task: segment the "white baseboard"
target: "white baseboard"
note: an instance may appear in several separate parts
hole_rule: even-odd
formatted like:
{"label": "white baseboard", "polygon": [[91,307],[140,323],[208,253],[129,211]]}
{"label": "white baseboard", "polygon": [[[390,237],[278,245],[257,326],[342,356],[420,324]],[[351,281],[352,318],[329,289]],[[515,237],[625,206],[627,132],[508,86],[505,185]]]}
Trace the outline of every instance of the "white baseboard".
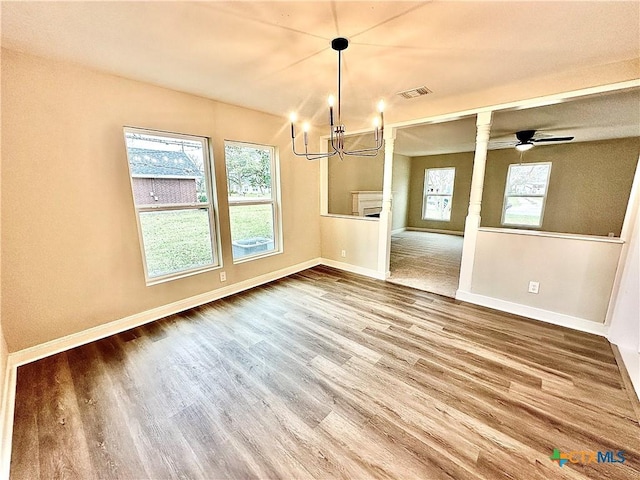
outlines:
{"label": "white baseboard", "polygon": [[391,235],[393,235],[401,233],[407,230],[406,226],[401,228],[395,229],[391,231]]}
{"label": "white baseboard", "polygon": [[383,280],[386,276],[374,270],[328,259],[316,258],[311,260],[211,291],[162,306],[94,327],[9,354],[0,407],[0,479],[9,479],[16,386],[17,368],[22,365],[101,339],[160,319],[215,300],[229,296],[312,267],[321,264],[347,271]]}
{"label": "white baseboard", "polygon": [[[320,264],[378,279],[384,280],[386,275],[375,270],[324,258],[318,258],[208,292],[120,319],[13,353],[9,355],[5,380],[2,391],[2,401],[0,413],[0,479],[8,479],[9,475],[13,421],[15,406],[15,394],[17,367],[24,364],[140,326],[165,317],[278,279]],[[599,335],[606,336],[607,329],[605,325],[574,317],[458,290],[456,298],[467,302],[492,308]],[[630,374],[637,371],[629,368]]]}
{"label": "white baseboard", "polygon": [[[386,275],[374,270],[324,258],[318,258],[272,272],[219,289],[185,299],[98,326],[10,354],[1,397],[0,424],[0,479],[9,479],[14,410],[17,367],[34,361],[159,319],[269,282],[320,264],[378,279],[384,280]],[[458,290],[456,294],[456,299],[479,305],[602,336],[606,336],[608,328],[604,325],[583,319],[494,298]],[[621,351],[638,396],[640,397],[640,354]]]}
{"label": "white baseboard", "polygon": [[347,263],[324,258],[320,258],[320,263],[328,266],[349,272],[358,274],[381,280],[385,280],[388,276],[384,273],[381,273],[376,270],[370,269]]}
{"label": "white baseboard", "polygon": [[79,332],[9,354],[9,362],[17,367],[45,357],[119,333],[212,301],[229,296],[312,267],[321,263],[320,258],[311,260],[288,267],[208,292],[181,300],[120,319]]}
{"label": "white baseboard", "polygon": [[618,347],[619,352],[632,383],[636,394],[640,402],[640,352],[635,351],[632,349]]}
{"label": "white baseboard", "polygon": [[406,230],[409,231],[414,231],[434,233],[447,234],[453,235],[464,236],[464,232],[463,231],[459,231],[440,229],[423,228],[417,227],[407,227]]}
{"label": "white baseboard", "polygon": [[526,317],[588,333],[606,337],[608,332],[608,326],[603,324],[581,318],[512,302],[460,290],[457,290],[455,299],[467,302]]}
{"label": "white baseboard", "polygon": [[252,288],[320,264],[321,260],[317,258],[224,287],[136,314],[38,345],[9,354],[7,369],[2,394],[2,401],[0,413],[0,479],[9,479],[15,398],[17,367],[70,349],[79,346],[140,326],[179,312]]}

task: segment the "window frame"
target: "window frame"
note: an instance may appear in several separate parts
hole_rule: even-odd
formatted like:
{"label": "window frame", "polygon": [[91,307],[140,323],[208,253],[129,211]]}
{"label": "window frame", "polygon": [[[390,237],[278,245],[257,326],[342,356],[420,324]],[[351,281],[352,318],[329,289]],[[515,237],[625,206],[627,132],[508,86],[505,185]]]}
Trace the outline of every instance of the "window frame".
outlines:
{"label": "window frame", "polygon": [[[549,189],[550,175],[551,174],[552,162],[547,162],[516,163],[509,164],[505,184],[501,220],[501,225],[509,227],[534,228],[540,228],[542,227],[547,197]],[[544,194],[509,194],[509,181],[512,167],[533,166],[536,165],[548,165],[548,169],[545,184],[545,189]],[[506,223],[505,218],[509,198],[542,198],[542,206],[540,211],[539,222],[535,225],[531,224],[511,223]]]}
{"label": "window frame", "polygon": [[[225,140],[224,144],[225,160],[225,177],[227,188],[227,200],[228,206],[230,243],[232,251],[232,260],[233,264],[239,264],[274,255],[283,253],[281,210],[280,169],[279,152],[276,146],[243,141]],[[270,151],[271,183],[271,198],[240,200],[231,200],[229,195],[226,150],[227,145],[264,149]],[[251,206],[254,205],[271,205],[273,217],[273,231],[274,249],[247,255],[237,259],[233,257],[233,240],[231,228],[231,207],[238,206]]]}
{"label": "window frame", "polygon": [[[217,199],[215,181],[215,173],[213,169],[213,151],[209,137],[138,127],[124,126],[123,130],[132,198],[136,215],[136,221],[146,285],[150,286],[214,270],[222,267],[222,256],[220,250],[220,244]],[[136,205],[133,179],[138,177],[132,174],[127,137],[128,133],[165,137],[181,140],[186,140],[201,143],[203,148],[203,166],[204,180],[208,202],[162,204]],[[149,212],[156,212],[186,210],[199,210],[204,208],[208,211],[210,242],[213,263],[198,267],[189,268],[176,272],[150,277],[149,272],[141,222],[141,214]]]}
{"label": "window frame", "polygon": [[[440,167],[426,168],[424,173],[423,190],[422,215],[422,220],[426,221],[447,222],[451,222],[451,213],[455,188],[455,182],[456,166],[448,166],[446,167]],[[429,177],[429,172],[435,170],[453,170],[453,185],[451,193],[427,193],[428,185]],[[451,197],[451,208],[449,212],[449,219],[444,219],[430,218],[426,217],[428,197],[430,196],[435,197]]]}

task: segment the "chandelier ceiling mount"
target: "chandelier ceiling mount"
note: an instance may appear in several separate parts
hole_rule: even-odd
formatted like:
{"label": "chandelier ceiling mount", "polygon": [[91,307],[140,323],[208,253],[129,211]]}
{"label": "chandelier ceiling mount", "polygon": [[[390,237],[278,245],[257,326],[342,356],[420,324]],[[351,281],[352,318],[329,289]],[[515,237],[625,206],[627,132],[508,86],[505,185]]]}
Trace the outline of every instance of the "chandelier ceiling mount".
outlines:
{"label": "chandelier ceiling mount", "polygon": [[291,136],[293,153],[298,156],[302,156],[309,160],[314,160],[336,156],[343,160],[345,156],[366,156],[375,157],[384,144],[384,103],[381,99],[378,105],[378,113],[374,119],[374,136],[375,146],[356,150],[345,150],[345,126],[342,121],[341,101],[342,61],[342,51],[346,50],[349,44],[348,38],[338,37],[331,40],[331,48],[338,53],[338,69],[336,114],[334,117],[334,104],[336,100],[332,94],[328,98],[330,132],[327,153],[309,153],[308,148],[308,137],[309,123],[304,123],[303,131],[304,152],[297,152],[295,146],[296,133],[295,126],[297,115],[293,112],[290,117],[291,125]]}

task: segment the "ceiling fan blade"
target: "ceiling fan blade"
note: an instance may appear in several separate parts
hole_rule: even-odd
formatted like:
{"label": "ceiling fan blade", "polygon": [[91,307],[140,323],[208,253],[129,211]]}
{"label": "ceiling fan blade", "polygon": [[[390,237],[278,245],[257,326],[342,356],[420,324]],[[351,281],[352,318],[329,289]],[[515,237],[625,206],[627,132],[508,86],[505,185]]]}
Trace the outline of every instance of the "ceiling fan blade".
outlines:
{"label": "ceiling fan blade", "polygon": [[532,139],[531,141],[536,143],[549,142],[553,142],[570,141],[574,139],[575,137],[571,136],[573,137],[558,137],[548,138]]}

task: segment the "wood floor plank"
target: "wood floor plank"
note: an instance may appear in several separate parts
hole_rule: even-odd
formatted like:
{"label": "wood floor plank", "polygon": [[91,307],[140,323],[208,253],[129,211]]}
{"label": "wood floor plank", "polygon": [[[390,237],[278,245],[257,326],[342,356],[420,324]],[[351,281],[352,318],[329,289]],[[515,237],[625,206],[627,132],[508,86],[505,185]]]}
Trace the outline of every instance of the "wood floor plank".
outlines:
{"label": "wood floor plank", "polygon": [[[318,266],[279,280],[18,368],[11,479],[61,478],[238,479],[294,478],[299,479],[568,479],[637,479],[640,475],[640,428],[611,347],[605,339],[322,266]],[[561,467],[549,458],[554,451],[626,451],[625,463],[573,462]]]}
{"label": "wood floor plank", "polygon": [[20,367],[20,374],[17,378],[16,390],[21,392],[22,397],[20,402],[16,402],[14,416],[14,424],[22,427],[13,429],[13,443],[11,464],[13,469],[12,478],[16,480],[28,480],[40,477],[38,429],[37,415],[41,403],[40,394],[44,389],[43,387],[45,380],[41,373],[41,363],[36,362]]}
{"label": "wood floor plank", "polygon": [[102,362],[95,362],[94,359],[100,357],[95,344],[89,344],[67,352],[68,359],[73,366],[71,372],[80,414],[88,444],[88,450],[93,470],[100,472],[99,477],[105,479],[125,479],[140,476],[147,477],[148,475],[143,466],[129,429],[129,421],[120,406],[119,398],[114,395],[114,388]]}
{"label": "wood floor plank", "polygon": [[40,361],[40,376],[45,380],[41,386],[42,390],[38,392],[42,400],[37,411],[37,431],[39,447],[40,478],[69,479],[76,479],[80,480],[97,478],[91,463],[87,443],[66,353],[61,353]]}

